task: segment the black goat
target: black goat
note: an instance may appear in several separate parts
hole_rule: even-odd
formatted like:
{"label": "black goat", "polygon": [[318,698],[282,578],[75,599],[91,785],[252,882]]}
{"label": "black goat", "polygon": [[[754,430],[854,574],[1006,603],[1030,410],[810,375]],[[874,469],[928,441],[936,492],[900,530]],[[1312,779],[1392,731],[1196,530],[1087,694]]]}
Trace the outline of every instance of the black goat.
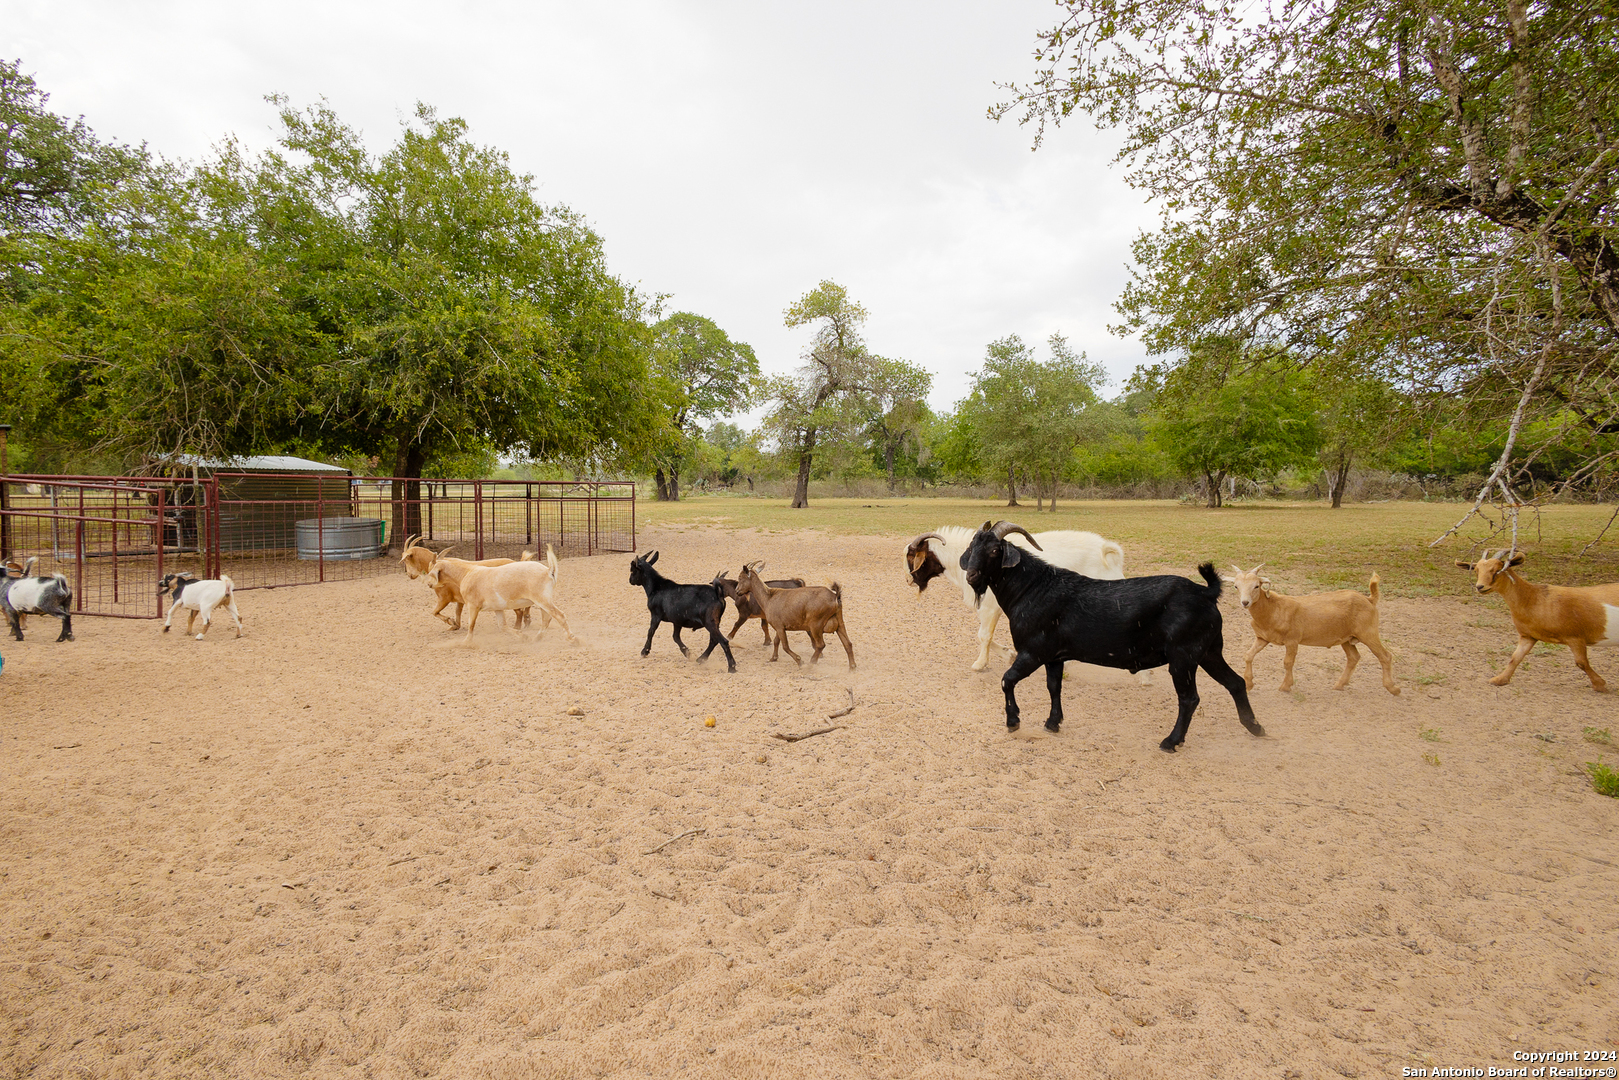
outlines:
{"label": "black goat", "polygon": [[1005,612],[1017,654],[1002,680],[1008,730],[1018,729],[1021,715],[1013,692],[1017,683],[1045,665],[1052,707],[1045,727],[1055,733],[1063,720],[1061,697],[1063,663],[1070,660],[1136,671],[1168,665],[1180,705],[1175,729],[1159,744],[1162,750],[1173,753],[1184,740],[1197,704],[1196,669],[1200,666],[1231,693],[1241,722],[1253,736],[1263,735],[1249,702],[1244,681],[1223,658],[1222,619],[1217,605],[1221,582],[1210,563],[1199,565],[1206,587],[1172,574],[1104,581],[1056,567],[1004,540],[1009,533],[1019,533],[1038,546],[1023,528],[1004,521],[980,528],[959,560],[968,584],[980,598],[988,587]]}
{"label": "black goat", "polygon": [[[57,642],[74,640],[71,628],[72,591],[64,575],[11,577],[8,569],[7,573],[0,581],[0,608],[16,641],[23,641],[22,617],[30,613],[61,618],[62,625]],[[23,575],[29,574],[36,560],[30,557],[23,569]]]}
{"label": "black goat", "polygon": [[727,659],[729,672],[735,672],[736,666],[729,644],[720,632],[719,621],[724,612],[725,595],[715,584],[682,584],[669,581],[652,568],[660,553],[655,550],[645,557],[637,556],[631,560],[630,584],[643,587],[651,619],[646,644],[641,653],[643,657],[649,655],[653,636],[662,622],[673,623],[673,640],[684,655],[690,657],[690,651],[681,639],[681,629],[708,629],[710,636],[708,647],[698,659],[705,661],[717,645],[723,650]]}
{"label": "black goat", "polygon": [[[713,579],[712,584],[719,588],[736,606],[738,618],[736,623],[726,636],[728,640],[734,640],[735,635],[746,621],[756,618],[760,619],[764,633],[764,644],[767,648],[771,643],[770,627],[764,619],[762,610],[752,596],[737,596],[737,580],[726,577],[722,569]],[[771,580],[764,584],[776,589],[805,588],[806,582],[801,578]]]}

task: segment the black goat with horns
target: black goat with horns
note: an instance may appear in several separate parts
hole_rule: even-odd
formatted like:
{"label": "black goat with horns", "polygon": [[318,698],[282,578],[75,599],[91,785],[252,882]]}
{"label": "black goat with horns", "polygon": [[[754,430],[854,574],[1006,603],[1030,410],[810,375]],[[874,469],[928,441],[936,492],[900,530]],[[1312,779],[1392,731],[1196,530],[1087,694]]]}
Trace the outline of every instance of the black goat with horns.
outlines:
{"label": "black goat with horns", "polygon": [[1025,529],[1005,521],[984,523],[960,558],[960,566],[977,597],[990,588],[1006,615],[1017,656],[1002,678],[1008,730],[1017,730],[1021,720],[1014,692],[1016,684],[1044,665],[1052,707],[1045,728],[1057,733],[1063,719],[1061,700],[1063,664],[1069,660],[1136,671],[1167,665],[1180,702],[1176,725],[1159,747],[1172,753],[1184,740],[1197,704],[1196,671],[1200,666],[1231,693],[1241,722],[1253,736],[1265,734],[1252,712],[1244,681],[1223,658],[1222,618],[1217,604],[1222,585],[1210,562],[1198,567],[1207,587],[1173,574],[1101,581],[1056,567],[1004,540],[1009,533],[1023,534],[1037,551],[1039,546]]}
{"label": "black goat with horns", "polygon": [[721,633],[718,623],[725,609],[725,595],[716,584],[677,584],[652,569],[660,553],[655,550],[648,555],[632,557],[630,584],[644,588],[651,623],[641,656],[649,655],[654,634],[662,622],[671,622],[674,642],[685,657],[691,652],[681,639],[681,629],[706,629],[710,634],[708,647],[698,659],[705,662],[717,645],[725,653],[729,672],[736,672],[734,657],[727,640]]}

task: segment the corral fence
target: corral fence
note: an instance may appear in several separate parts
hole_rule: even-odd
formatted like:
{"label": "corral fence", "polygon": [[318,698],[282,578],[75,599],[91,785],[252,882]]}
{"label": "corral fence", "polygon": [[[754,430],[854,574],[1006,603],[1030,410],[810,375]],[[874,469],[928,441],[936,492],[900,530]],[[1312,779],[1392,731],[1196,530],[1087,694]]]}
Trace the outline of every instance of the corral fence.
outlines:
{"label": "corral fence", "polygon": [[430,548],[470,559],[517,557],[526,549],[541,553],[548,542],[562,558],[636,550],[635,488],[629,481],[552,481],[438,480],[220,471],[206,477],[182,478],[0,475],[0,556],[14,564],[37,556],[36,574],[64,573],[74,590],[74,613],[142,618],[162,617],[165,605],[156,587],[163,574],[188,570],[202,577],[230,576],[239,590],[350,580],[396,572],[405,537],[415,535]]}

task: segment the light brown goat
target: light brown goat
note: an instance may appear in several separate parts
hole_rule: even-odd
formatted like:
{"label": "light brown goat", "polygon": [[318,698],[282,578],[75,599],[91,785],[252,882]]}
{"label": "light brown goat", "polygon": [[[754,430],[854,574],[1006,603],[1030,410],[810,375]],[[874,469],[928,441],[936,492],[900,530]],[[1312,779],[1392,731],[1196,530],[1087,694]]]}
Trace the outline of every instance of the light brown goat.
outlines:
{"label": "light brown goat", "polygon": [[764,622],[776,635],[771,661],[776,661],[782,648],[801,666],[802,661],[787,642],[787,630],[809,633],[813,647],[812,663],[818,661],[825,647],[824,634],[835,632],[845,648],[851,670],[855,668],[853,648],[844,626],[840,585],[834,581],[830,587],[812,586],[789,589],[776,589],[766,584],[757,573],[764,567],[763,561],[746,565],[739,575],[736,588],[738,601],[746,597],[760,608]]}
{"label": "light brown goat", "polygon": [[1299,645],[1322,647],[1341,646],[1346,656],[1346,666],[1334,689],[1341,690],[1347,686],[1360,658],[1356,643],[1364,644],[1377,657],[1382,667],[1382,684],[1391,695],[1401,693],[1392,676],[1392,657],[1380,640],[1378,610],[1380,578],[1374,573],[1370,580],[1370,598],[1352,589],[1294,597],[1271,591],[1269,579],[1258,575],[1262,564],[1246,572],[1234,566],[1235,576],[1221,578],[1237,587],[1238,601],[1251,617],[1256,640],[1245,657],[1244,677],[1248,688],[1253,689],[1253,659],[1270,644],[1285,646],[1285,677],[1278,689],[1285,692],[1294,686],[1293,669]]}
{"label": "light brown goat", "polygon": [[[547,624],[553,619],[560,624],[570,642],[576,641],[563,614],[549,599],[554,586],[556,561],[553,553],[547,544],[548,562],[522,561],[494,567],[471,566],[460,579],[460,592],[469,611],[467,635],[462,644],[470,648],[479,613],[484,610],[502,612],[538,608]],[[428,582],[433,585],[443,572],[445,560],[439,560],[428,573]],[[522,633],[520,628],[511,632]]]}
{"label": "light brown goat", "polygon": [[1538,584],[1527,581],[1516,568],[1524,562],[1525,555],[1504,550],[1491,557],[1488,552],[1476,563],[1457,562],[1457,566],[1476,571],[1475,589],[1480,595],[1498,591],[1506,601],[1520,640],[1506,668],[1488,681],[1500,687],[1508,684],[1519,665],[1537,641],[1568,645],[1578,666],[1586,673],[1595,692],[1606,692],[1607,685],[1588,663],[1587,647],[1619,645],[1619,583],[1577,587]]}
{"label": "light brown goat", "polygon": [[[515,561],[508,558],[496,558],[474,561],[446,558],[453,547],[436,552],[419,544],[420,537],[414,534],[406,539],[404,551],[400,560],[411,580],[427,575],[437,561],[442,560],[444,564],[437,585],[432,586],[439,602],[432,614],[445,622],[453,630],[460,630],[464,604],[460,591],[460,582],[467,569],[476,566],[490,567],[507,565]],[[520,630],[528,621],[529,613],[524,609],[515,615],[517,626]],[[454,619],[441,613],[451,602],[457,605]],[[532,552],[524,551],[521,558],[526,561],[537,558]]]}

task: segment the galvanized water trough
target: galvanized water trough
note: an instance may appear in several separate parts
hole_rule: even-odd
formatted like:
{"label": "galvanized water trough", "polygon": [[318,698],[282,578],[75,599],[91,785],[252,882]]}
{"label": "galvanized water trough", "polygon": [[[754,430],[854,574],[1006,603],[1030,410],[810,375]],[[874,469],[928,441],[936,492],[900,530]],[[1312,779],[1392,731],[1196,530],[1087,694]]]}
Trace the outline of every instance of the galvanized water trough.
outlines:
{"label": "galvanized water trough", "polygon": [[383,553],[385,541],[384,523],[381,519],[353,517],[329,517],[321,519],[298,520],[295,527],[297,554],[299,560],[356,560],[377,558]]}

